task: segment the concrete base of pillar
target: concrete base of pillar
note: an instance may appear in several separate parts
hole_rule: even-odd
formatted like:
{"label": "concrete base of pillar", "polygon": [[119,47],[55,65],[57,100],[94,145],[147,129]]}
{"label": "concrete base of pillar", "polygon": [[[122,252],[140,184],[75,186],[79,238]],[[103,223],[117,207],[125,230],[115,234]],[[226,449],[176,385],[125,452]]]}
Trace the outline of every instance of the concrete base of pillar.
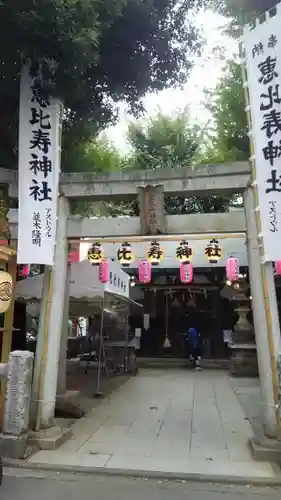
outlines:
{"label": "concrete base of pillar", "polygon": [[230,372],[232,376],[243,377],[258,377],[259,373],[258,369],[256,348],[255,344],[234,344],[232,347],[232,353],[230,363]]}
{"label": "concrete base of pillar", "polygon": [[281,465],[281,442],[277,441],[273,439],[269,439],[265,437],[260,438],[262,439],[257,438],[253,438],[249,443],[250,450],[254,459],[258,461],[267,461]]}
{"label": "concrete base of pillar", "polygon": [[16,436],[4,434],[0,434],[0,446],[1,456],[3,457],[15,459],[24,459],[26,455],[27,443],[28,437],[27,433],[20,436]]}
{"label": "concrete base of pillar", "polygon": [[73,418],[77,419],[82,417],[85,415],[85,411],[80,407],[80,391],[67,391],[62,394],[58,394],[56,398],[56,416],[64,418]]}
{"label": "concrete base of pillar", "polygon": [[58,426],[55,426],[48,429],[43,429],[37,432],[31,432],[29,435],[29,441],[28,439],[30,445],[36,445],[39,449],[44,450],[53,450],[61,446],[65,442],[73,436],[72,429],[70,428],[62,428]]}
{"label": "concrete base of pillar", "polygon": [[232,339],[233,344],[255,344],[255,340],[254,335],[252,329],[248,330],[237,330],[233,332]]}

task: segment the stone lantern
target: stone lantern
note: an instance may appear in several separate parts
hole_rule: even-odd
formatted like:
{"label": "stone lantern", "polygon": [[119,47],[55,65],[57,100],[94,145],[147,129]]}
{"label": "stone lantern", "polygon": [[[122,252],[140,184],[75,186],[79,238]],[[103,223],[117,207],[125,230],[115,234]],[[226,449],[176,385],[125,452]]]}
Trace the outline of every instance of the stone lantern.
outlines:
{"label": "stone lantern", "polygon": [[249,377],[258,376],[258,370],[254,327],[249,323],[248,316],[251,311],[251,300],[248,296],[249,287],[244,278],[241,278],[233,285],[236,292],[233,299],[235,307],[235,311],[238,316],[238,319],[235,326],[232,338],[230,370],[233,376],[240,376]]}

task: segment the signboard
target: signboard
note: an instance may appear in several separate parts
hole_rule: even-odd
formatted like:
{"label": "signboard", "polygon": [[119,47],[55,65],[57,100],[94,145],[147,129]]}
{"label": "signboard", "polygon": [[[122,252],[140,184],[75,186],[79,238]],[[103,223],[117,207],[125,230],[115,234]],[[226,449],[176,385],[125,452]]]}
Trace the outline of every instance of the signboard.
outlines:
{"label": "signboard", "polygon": [[17,261],[21,264],[38,264],[53,265],[56,233],[57,204],[60,166],[61,107],[58,100],[46,96],[40,76],[31,76],[27,66],[22,69],[20,95],[19,140],[19,209],[18,248]]}
{"label": "signboard", "polygon": [[[245,233],[237,234],[237,237],[226,237],[226,235],[218,232],[215,236],[218,240],[223,252],[221,259],[216,264],[212,264],[212,268],[225,267],[228,259],[231,255],[238,259],[241,267],[248,266],[246,240]],[[190,241],[193,251],[193,256],[192,260],[193,268],[205,268],[209,267],[209,262],[205,255],[205,247],[209,240],[203,239],[206,235],[197,234],[195,239],[192,238],[192,242]],[[161,241],[161,247],[164,253],[164,259],[158,264],[157,269],[163,269],[167,268],[179,270],[179,262],[176,256],[176,249],[181,240],[177,241]],[[131,263],[130,268],[137,274],[140,260],[146,260],[150,241],[145,241],[137,242],[131,241],[132,250],[136,259]],[[117,252],[120,246],[120,242],[111,242],[101,241],[106,259],[116,259]],[[87,252],[91,245],[89,242],[82,242],[80,245],[80,260],[87,259]]]}
{"label": "signboard", "polygon": [[262,231],[266,262],[280,260],[281,236],[281,29],[281,4],[277,4],[275,12],[271,15],[267,12],[265,21],[261,23],[257,22],[254,28],[246,27],[243,36],[245,51],[250,101],[250,109],[252,120],[252,137],[254,145],[256,169],[256,178],[258,190]]}
{"label": "signboard", "polygon": [[[106,292],[124,297],[129,298],[130,288],[130,282],[129,277],[125,272],[121,270],[119,265],[113,262],[109,262],[109,281],[106,283],[102,283],[99,279],[99,267],[91,264],[87,259],[80,262],[75,262],[71,264],[70,273],[70,289],[69,294],[72,299],[79,299],[87,297],[89,299],[93,299],[97,297],[103,297]],[[37,297],[37,291],[29,289],[27,293],[27,284],[25,288],[20,282],[17,286],[17,297],[23,297],[25,298],[30,296]],[[33,285],[31,281],[30,286]]]}
{"label": "signboard", "polygon": [[165,222],[164,191],[162,185],[157,185],[151,186],[149,185],[144,187],[139,187],[139,193],[140,223],[141,234],[146,235],[153,235],[162,234],[166,232]]}
{"label": "signboard", "polygon": [[110,261],[109,268],[109,282],[104,285],[104,291],[116,294],[129,298],[130,288],[130,280],[128,275],[121,269],[119,265],[114,262]]}

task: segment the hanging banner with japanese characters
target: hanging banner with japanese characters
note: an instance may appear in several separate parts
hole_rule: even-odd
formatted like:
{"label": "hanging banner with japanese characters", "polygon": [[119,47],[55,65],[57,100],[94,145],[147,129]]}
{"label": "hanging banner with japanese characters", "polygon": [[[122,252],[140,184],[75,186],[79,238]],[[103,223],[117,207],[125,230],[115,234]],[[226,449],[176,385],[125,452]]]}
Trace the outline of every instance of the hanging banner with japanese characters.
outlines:
{"label": "hanging banner with japanese characters", "polygon": [[279,4],[274,12],[267,14],[264,22],[257,22],[254,28],[246,27],[244,31],[244,41],[251,114],[252,128],[251,132],[254,146],[256,173],[256,179],[258,191],[262,233],[264,245],[265,257],[266,262],[280,260],[281,253],[281,28],[281,9]]}
{"label": "hanging banner with japanese characters", "polygon": [[44,89],[41,77],[37,74],[32,76],[27,66],[22,69],[20,96],[19,149],[19,203],[18,236],[18,248],[17,261],[21,264],[38,264],[53,265],[56,233],[57,206],[60,166],[61,108],[60,103],[57,99],[49,98]]}

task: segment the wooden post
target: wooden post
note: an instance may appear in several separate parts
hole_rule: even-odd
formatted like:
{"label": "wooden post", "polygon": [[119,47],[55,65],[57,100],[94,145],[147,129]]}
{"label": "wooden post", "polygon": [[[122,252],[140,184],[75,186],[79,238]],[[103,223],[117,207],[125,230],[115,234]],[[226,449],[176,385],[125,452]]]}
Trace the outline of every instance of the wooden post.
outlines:
{"label": "wooden post", "polygon": [[[10,234],[8,216],[9,205],[8,194],[8,184],[0,184],[0,240],[5,239],[9,240],[10,238]],[[0,243],[1,245],[1,240]]]}
{"label": "wooden post", "polygon": [[[9,309],[5,312],[4,325],[4,329],[2,342],[2,346],[1,363],[6,363],[8,362],[10,351],[11,353],[12,341],[13,323],[14,311],[15,297],[13,293],[13,295]],[[14,258],[9,261],[8,266],[7,272],[12,276],[13,284],[13,289],[15,288],[16,280],[17,266],[16,261]]]}

